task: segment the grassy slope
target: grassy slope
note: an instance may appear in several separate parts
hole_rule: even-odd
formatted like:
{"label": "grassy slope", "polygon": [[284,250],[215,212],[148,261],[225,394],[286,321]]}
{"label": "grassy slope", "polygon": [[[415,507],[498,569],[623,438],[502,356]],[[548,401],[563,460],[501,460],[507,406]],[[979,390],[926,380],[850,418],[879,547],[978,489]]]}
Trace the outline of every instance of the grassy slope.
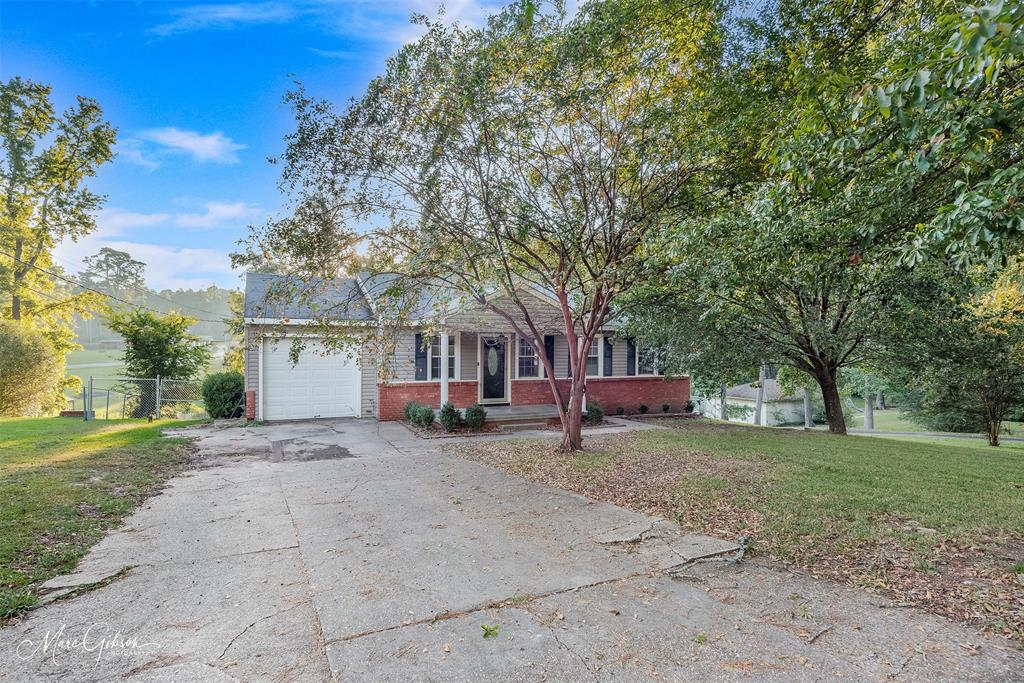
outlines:
{"label": "grassy slope", "polygon": [[694,420],[668,421],[679,428],[588,439],[589,451],[571,458],[552,453],[550,444],[515,442],[458,446],[460,454],[535,479],[646,512],[672,517],[688,528],[727,537],[748,536],[755,550],[817,574],[871,590],[883,590],[896,598],[1024,639],[1024,578],[1016,575],[1024,570],[1024,443],[991,448],[977,442],[929,442],[746,427]]}
{"label": "grassy slope", "polygon": [[189,457],[185,439],[160,437],[160,430],[174,423],[151,424],[138,420],[88,422],[65,418],[0,419],[0,622],[35,603],[37,587],[47,579],[71,571],[86,551],[164,481],[183,468]]}

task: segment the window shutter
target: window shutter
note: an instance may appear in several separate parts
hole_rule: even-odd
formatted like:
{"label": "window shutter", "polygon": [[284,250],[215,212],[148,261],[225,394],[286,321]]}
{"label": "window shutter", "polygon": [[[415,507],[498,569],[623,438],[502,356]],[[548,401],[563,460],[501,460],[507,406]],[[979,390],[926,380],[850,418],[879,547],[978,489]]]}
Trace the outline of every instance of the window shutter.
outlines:
{"label": "window shutter", "polygon": [[613,347],[608,337],[603,337],[603,372],[604,376],[611,376],[613,373]]}
{"label": "window shutter", "polygon": [[423,344],[423,335],[420,333],[415,333],[415,380],[427,380],[427,351]]}
{"label": "window shutter", "polygon": [[567,377],[571,378],[573,375],[572,363],[571,358],[571,348],[568,344],[573,343],[579,343],[575,338],[572,342],[567,338]]}
{"label": "window shutter", "polygon": [[554,368],[554,342],[555,340],[553,335],[544,335],[544,343],[545,355],[552,368]]}
{"label": "window shutter", "polygon": [[631,339],[627,339],[627,361],[626,374],[632,376],[636,374],[636,347],[634,341]]}

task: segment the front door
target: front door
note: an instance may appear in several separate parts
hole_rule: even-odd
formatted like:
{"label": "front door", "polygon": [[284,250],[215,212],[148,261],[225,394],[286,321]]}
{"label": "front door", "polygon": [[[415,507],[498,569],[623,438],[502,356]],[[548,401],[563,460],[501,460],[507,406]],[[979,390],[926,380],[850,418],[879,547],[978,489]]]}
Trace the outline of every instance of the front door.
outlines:
{"label": "front door", "polygon": [[481,337],[481,403],[508,403],[508,398],[506,392],[507,385],[506,381],[507,371],[506,365],[507,351],[507,339],[503,337],[497,337],[491,338]]}

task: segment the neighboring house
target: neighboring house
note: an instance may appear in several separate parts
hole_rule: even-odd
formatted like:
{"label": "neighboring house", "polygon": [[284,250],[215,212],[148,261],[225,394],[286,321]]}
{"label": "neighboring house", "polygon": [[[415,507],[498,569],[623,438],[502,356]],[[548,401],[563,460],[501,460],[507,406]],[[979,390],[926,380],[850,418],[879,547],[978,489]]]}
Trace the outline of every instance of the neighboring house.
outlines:
{"label": "neighboring house", "polygon": [[[445,395],[459,409],[479,402],[485,406],[554,405],[542,362],[527,341],[517,338],[510,324],[499,315],[475,306],[443,305],[424,296],[412,320],[429,320],[446,335],[433,335],[415,322],[400,328],[391,353],[378,359],[380,345],[367,344],[346,352],[330,352],[315,335],[316,319],[329,309],[336,324],[376,330],[379,326],[375,305],[388,285],[387,277],[354,277],[320,283],[308,306],[292,303],[277,306],[269,292],[299,281],[276,275],[249,273],[246,277],[245,307],[245,386],[253,401],[257,420],[280,420],[356,416],[398,420],[410,399],[437,408]],[[618,337],[610,324],[593,342],[588,359],[587,399],[599,402],[608,414],[640,412],[641,404],[658,413],[666,403],[672,411],[680,411],[690,398],[689,377],[664,378],[659,373],[652,350],[639,347],[631,340]],[[544,336],[544,347],[564,396],[568,398],[568,347],[556,302],[545,294],[531,289],[521,296]],[[305,346],[294,366],[289,356],[292,334],[305,336]]]}
{"label": "neighboring house", "polygon": [[[764,384],[764,398],[761,425],[772,426],[786,424],[803,424],[804,416],[804,406],[802,397],[783,394],[776,379],[765,379]],[[728,388],[726,392],[729,420],[755,424],[757,389],[756,383],[738,385]],[[716,397],[706,400],[705,414],[717,418],[720,414],[720,400]]]}

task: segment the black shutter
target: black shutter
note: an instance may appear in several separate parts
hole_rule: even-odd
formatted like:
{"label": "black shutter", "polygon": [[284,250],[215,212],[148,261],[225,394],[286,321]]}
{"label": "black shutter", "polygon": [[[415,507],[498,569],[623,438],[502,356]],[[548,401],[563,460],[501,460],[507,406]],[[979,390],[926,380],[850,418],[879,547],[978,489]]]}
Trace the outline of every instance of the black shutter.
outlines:
{"label": "black shutter", "polygon": [[608,337],[603,337],[603,364],[604,362],[603,372],[604,376],[611,376],[613,373],[613,347]]}
{"label": "black shutter", "polygon": [[545,355],[553,370],[554,366],[554,335],[544,335],[544,343]]}
{"label": "black shutter", "polygon": [[415,380],[427,380],[427,351],[423,344],[423,335],[420,333],[415,333]]}
{"label": "black shutter", "polygon": [[573,372],[571,356],[571,348],[569,345],[569,341],[567,337],[567,377],[571,378],[573,376]]}
{"label": "black shutter", "polygon": [[631,339],[627,339],[627,355],[626,374],[632,376],[636,374],[636,347],[634,341]]}

